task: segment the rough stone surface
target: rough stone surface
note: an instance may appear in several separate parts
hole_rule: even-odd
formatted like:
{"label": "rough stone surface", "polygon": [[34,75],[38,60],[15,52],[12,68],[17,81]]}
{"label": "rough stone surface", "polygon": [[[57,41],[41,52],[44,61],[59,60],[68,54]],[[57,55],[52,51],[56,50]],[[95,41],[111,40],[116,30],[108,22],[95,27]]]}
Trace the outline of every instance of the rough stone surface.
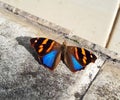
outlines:
{"label": "rough stone surface", "polygon": [[[17,17],[10,18],[13,16],[9,16],[9,12],[8,11],[5,15],[5,11],[1,11],[0,16],[0,99],[11,100],[15,99],[24,100],[35,100],[33,99],[40,100],[73,100],[79,97],[79,100],[85,92],[88,87],[90,83],[94,78],[102,65],[104,61],[99,56],[95,64],[90,64],[85,70],[79,71],[75,73],[70,72],[66,66],[61,62],[60,63],[55,70],[56,71],[50,71],[39,64],[38,60],[37,55],[33,49],[30,45],[30,38],[36,36],[40,35],[41,37],[45,36],[49,38],[50,37],[54,38],[56,33],[48,28],[43,27],[45,26],[40,26],[40,33],[36,34],[38,31],[33,30],[32,28],[22,23],[26,23],[26,21],[22,19],[23,20],[18,20]],[[70,40],[70,37],[69,39],[69,43],[71,41],[75,45],[75,41]],[[46,33],[50,35],[42,34]],[[92,43],[87,42],[91,45]],[[57,33],[58,37],[60,36]]]}
{"label": "rough stone surface", "polygon": [[98,75],[94,81],[86,94],[83,99],[84,100],[89,100],[87,99],[92,100],[120,100],[120,60],[119,62],[113,61],[106,61],[106,62],[103,66]]}
{"label": "rough stone surface", "polygon": [[[14,100],[12,99],[21,100],[78,100],[83,98],[87,98],[85,94],[86,94],[87,90],[89,91],[89,86],[90,88],[91,83],[94,79],[105,61],[108,60],[108,61],[113,60],[114,63],[115,61],[119,64],[119,60],[116,59],[117,54],[109,51],[85,40],[78,37],[72,36],[71,38],[68,34],[68,37],[63,34],[57,34],[60,33],[64,33],[69,32],[64,29],[54,25],[51,25],[48,21],[47,27],[45,26],[46,24],[42,25],[42,23],[38,25],[38,23],[32,19],[36,18],[35,19],[37,18],[28,14],[28,13],[21,13],[22,11],[18,9],[17,9],[19,13],[18,14],[17,17],[15,16],[17,13],[13,14],[5,10],[6,8],[10,11],[11,8],[14,12],[14,8],[10,6],[6,5],[5,4],[5,9],[2,8],[0,10],[0,99],[5,100]],[[31,37],[37,37],[35,36],[45,37],[54,39],[59,42],[63,41],[65,39],[69,41],[68,44],[72,45],[76,45],[80,47],[84,47],[92,51],[96,54],[98,58],[94,64],[90,64],[84,69],[86,70],[79,71],[75,73],[70,72],[66,66],[61,62],[60,63],[55,70],[56,71],[50,71],[39,64],[38,60],[37,55],[33,49],[30,45],[30,41],[29,41]],[[118,98],[120,93],[116,93],[120,89],[116,90],[115,91],[115,92],[117,96],[116,98]],[[104,90],[104,94],[108,93],[107,88]],[[102,91],[100,87],[97,92]],[[53,29],[51,29],[56,27],[58,27],[57,30]],[[112,94],[112,88],[109,93]],[[27,24],[31,24],[35,27],[33,27],[32,26]],[[103,95],[102,93],[98,93],[98,94]],[[25,20],[28,18],[30,20]],[[116,81],[118,81],[119,82],[120,81],[116,79]],[[117,87],[117,82],[115,83]],[[113,86],[114,88],[114,85],[112,82]],[[108,83],[108,87],[110,87],[109,85]],[[4,6],[3,4],[2,7]]]}

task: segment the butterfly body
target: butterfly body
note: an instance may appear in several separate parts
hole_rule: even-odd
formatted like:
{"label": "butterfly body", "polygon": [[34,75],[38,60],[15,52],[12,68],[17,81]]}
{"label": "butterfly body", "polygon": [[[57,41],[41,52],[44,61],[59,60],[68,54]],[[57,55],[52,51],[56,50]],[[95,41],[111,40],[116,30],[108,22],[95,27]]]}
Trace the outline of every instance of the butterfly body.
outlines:
{"label": "butterfly body", "polygon": [[45,38],[33,38],[29,41],[31,42],[31,46],[35,49],[38,54],[39,62],[42,64],[46,67],[52,70],[54,70],[59,63],[61,59],[64,62],[68,68],[73,72],[75,72],[79,70],[84,69],[86,65],[87,65],[91,62],[95,62],[96,58],[97,60],[96,56],[89,51],[83,48],[81,48],[73,46],[68,46],[66,45],[66,41],[63,42],[63,44],[61,44],[53,40]]}

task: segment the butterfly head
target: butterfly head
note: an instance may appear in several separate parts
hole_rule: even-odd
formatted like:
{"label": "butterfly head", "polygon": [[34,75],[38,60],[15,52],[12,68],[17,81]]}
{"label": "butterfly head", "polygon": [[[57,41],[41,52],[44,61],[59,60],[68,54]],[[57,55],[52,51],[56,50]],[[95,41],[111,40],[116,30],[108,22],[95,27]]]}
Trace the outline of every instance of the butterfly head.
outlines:
{"label": "butterfly head", "polygon": [[65,40],[64,39],[63,46],[66,46],[67,44]]}
{"label": "butterfly head", "polygon": [[67,45],[66,41],[64,41],[61,47],[62,51],[65,53],[67,49],[66,50],[67,46],[66,43]]}

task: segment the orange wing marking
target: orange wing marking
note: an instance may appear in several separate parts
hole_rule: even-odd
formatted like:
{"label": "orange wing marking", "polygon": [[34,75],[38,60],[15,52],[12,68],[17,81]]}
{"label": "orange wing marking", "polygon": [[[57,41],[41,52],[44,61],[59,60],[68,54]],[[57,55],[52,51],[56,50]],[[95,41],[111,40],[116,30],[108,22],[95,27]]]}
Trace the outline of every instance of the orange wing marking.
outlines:
{"label": "orange wing marking", "polygon": [[79,60],[78,51],[77,47],[75,47],[75,56],[77,59],[78,60]]}
{"label": "orange wing marking", "polygon": [[86,55],[84,48],[81,48],[83,56],[84,55]]}
{"label": "orange wing marking", "polygon": [[43,51],[43,45],[40,45],[39,48],[38,53],[39,51],[39,53]]}
{"label": "orange wing marking", "polygon": [[46,44],[48,40],[47,38],[45,39],[44,40],[40,46],[39,47],[38,53],[39,52],[40,54],[43,50],[43,44]]}
{"label": "orange wing marking", "polygon": [[83,56],[84,54],[82,61],[83,59],[83,63],[86,64],[87,62],[86,63],[87,57],[86,56],[85,49],[83,48],[81,48],[82,52]]}
{"label": "orange wing marking", "polygon": [[46,52],[49,52],[52,48],[55,42],[53,41],[50,46],[47,50]]}
{"label": "orange wing marking", "polygon": [[46,44],[48,40],[47,37],[42,43],[42,44]]}
{"label": "orange wing marking", "polygon": [[85,56],[83,56],[83,63],[86,64],[87,57]]}

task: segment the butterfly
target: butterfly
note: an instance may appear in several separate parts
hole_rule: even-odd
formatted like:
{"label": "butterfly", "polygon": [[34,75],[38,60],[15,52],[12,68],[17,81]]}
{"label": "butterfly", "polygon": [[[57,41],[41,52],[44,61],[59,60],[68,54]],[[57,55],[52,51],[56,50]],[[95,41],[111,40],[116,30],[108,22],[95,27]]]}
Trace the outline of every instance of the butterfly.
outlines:
{"label": "butterfly", "polygon": [[38,54],[38,58],[40,63],[51,70],[54,70],[59,63],[61,59],[65,65],[73,72],[74,72],[84,69],[86,66],[87,65],[92,62],[94,63],[97,58],[93,53],[83,48],[81,48],[74,46],[68,46],[66,45],[66,41],[63,42],[63,44],[61,44],[57,42],[54,40],[46,38],[38,37],[39,38],[34,38],[30,39],[31,45],[35,50]]}

